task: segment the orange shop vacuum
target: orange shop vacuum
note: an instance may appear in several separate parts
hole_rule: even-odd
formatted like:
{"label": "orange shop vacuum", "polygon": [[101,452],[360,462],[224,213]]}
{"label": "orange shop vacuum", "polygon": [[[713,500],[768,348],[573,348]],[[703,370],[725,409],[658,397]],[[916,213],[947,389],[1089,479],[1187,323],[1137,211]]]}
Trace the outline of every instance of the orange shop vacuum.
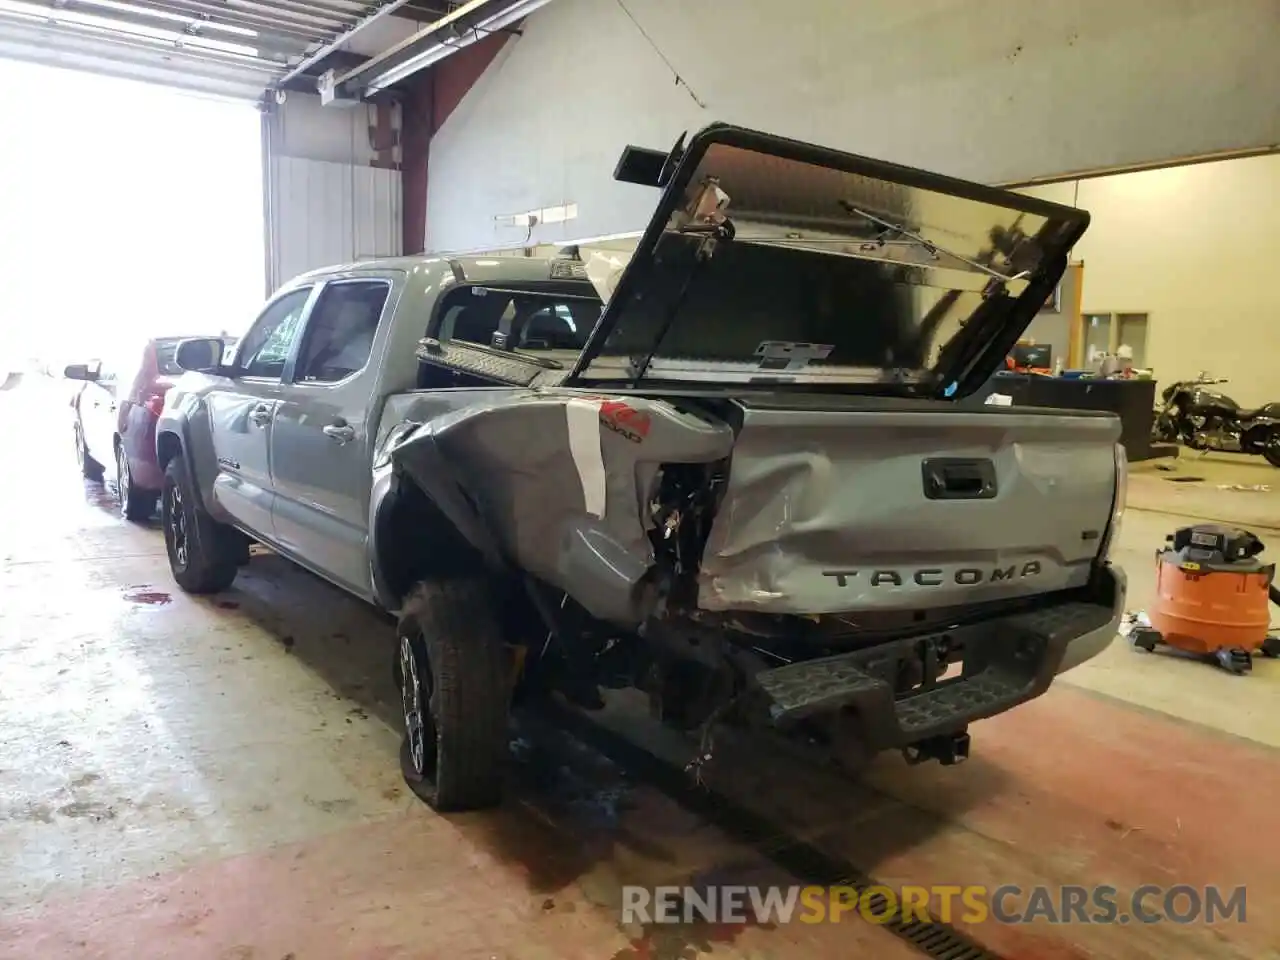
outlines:
{"label": "orange shop vacuum", "polygon": [[1265,544],[1252,532],[1220,525],[1206,524],[1183,527],[1166,538],[1167,546],[1157,552],[1157,597],[1154,607],[1146,613],[1146,623],[1136,624],[1129,635],[1134,647],[1150,652],[1162,644],[1213,661],[1237,675],[1252,669],[1252,658],[1257,652],[1269,657],[1280,657],[1280,637],[1271,635],[1271,602],[1280,603],[1280,592],[1274,584],[1275,564],[1263,564],[1259,559]]}

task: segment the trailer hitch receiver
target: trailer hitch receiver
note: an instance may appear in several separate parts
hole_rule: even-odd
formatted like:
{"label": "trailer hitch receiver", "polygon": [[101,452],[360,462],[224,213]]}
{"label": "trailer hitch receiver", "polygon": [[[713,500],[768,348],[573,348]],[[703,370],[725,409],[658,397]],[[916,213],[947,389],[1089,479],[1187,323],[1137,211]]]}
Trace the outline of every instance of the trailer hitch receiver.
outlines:
{"label": "trailer hitch receiver", "polygon": [[943,765],[954,765],[962,762],[968,758],[970,749],[970,737],[966,730],[956,733],[931,737],[909,745],[902,751],[908,764],[915,765],[934,759]]}

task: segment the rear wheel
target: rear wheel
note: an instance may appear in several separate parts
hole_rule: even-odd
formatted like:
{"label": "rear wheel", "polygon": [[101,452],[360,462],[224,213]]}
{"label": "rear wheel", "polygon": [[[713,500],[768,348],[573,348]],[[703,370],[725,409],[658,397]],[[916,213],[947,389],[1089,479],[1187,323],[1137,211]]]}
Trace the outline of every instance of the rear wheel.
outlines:
{"label": "rear wheel", "polygon": [[244,539],[235,529],[214,520],[197,502],[194,488],[183,457],[179,454],[171,460],[165,469],[165,484],[162,496],[162,524],[170,566],[175,580],[184,591],[195,594],[215,593],[227,589],[234,580],[244,548]]}
{"label": "rear wheel", "polygon": [[159,496],[156,492],[136,487],[132,480],[127,454],[122,444],[117,447],[116,455],[117,463],[117,495],[123,515],[130,521],[137,522],[148,520],[153,516]]}
{"label": "rear wheel", "polygon": [[401,750],[401,769],[407,783],[417,796],[440,812],[482,809],[500,802],[503,761],[507,752],[510,687],[509,659],[491,597],[481,581],[464,580],[418,584],[407,599],[399,623],[395,678],[401,692],[404,733]]}
{"label": "rear wheel", "polygon": [[82,474],[85,478],[95,482],[101,482],[103,478],[104,467],[91,457],[88,452],[81,425],[77,422],[74,427],[75,444],[77,460]]}

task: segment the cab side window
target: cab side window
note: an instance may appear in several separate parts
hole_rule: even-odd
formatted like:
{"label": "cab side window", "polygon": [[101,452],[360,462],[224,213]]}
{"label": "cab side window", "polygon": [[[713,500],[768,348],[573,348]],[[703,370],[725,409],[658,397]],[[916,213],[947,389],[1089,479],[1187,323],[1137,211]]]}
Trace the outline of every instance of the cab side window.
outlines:
{"label": "cab side window", "polygon": [[301,331],[301,321],[305,307],[311,292],[310,288],[302,288],[290,292],[271,303],[247,334],[237,350],[236,372],[245,377],[270,379],[281,379],[290,352]]}
{"label": "cab side window", "polygon": [[368,362],[382,313],[390,291],[390,283],[383,280],[335,281],[324,287],[308,321],[294,376],[295,382],[334,383],[341,381],[363,369]]}

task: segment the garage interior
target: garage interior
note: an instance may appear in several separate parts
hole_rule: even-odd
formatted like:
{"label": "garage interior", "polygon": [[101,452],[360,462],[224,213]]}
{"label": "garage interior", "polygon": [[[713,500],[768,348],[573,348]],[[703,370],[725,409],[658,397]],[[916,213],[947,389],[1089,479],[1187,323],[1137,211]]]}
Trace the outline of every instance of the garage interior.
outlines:
{"label": "garage interior", "polygon": [[[515,717],[503,804],[494,810],[440,815],[410,792],[399,771],[403,705],[393,675],[395,620],[259,545],[229,590],[199,598],[173,583],[160,520],[122,517],[118,479],[88,480],[77,467],[71,401],[86,386],[63,376],[64,366],[103,362],[124,337],[244,336],[269,296],[299,274],[330,265],[413,255],[629,261],[654,208],[655,191],[612,177],[627,144],[666,151],[680,135],[719,120],[990,185],[1090,212],[1063,281],[977,402],[1108,410],[1120,417],[1129,466],[1125,515],[1109,558],[1128,573],[1127,612],[1140,617],[1158,602],[1155,556],[1175,529],[1205,523],[1246,529],[1280,552],[1280,461],[1154,435],[1164,389],[1203,375],[1247,411],[1279,400],[1280,290],[1266,280],[1280,246],[1279,0],[973,5],[959,1],[715,5],[666,0],[0,0],[0,75],[23,78],[1,150],[6,263],[0,409],[15,456],[0,481],[0,958],[667,960],[852,956],[1062,960],[1280,957],[1274,798],[1280,796],[1280,662],[1259,654],[1243,676],[1168,649],[1138,650],[1125,633],[1030,702],[970,726],[973,754],[961,765],[910,765],[883,753],[858,780],[758,745],[729,742],[707,786],[683,773],[690,745],[623,697],[584,726],[558,712]],[[624,885],[869,883],[890,886],[1247,888],[1247,923],[940,923],[914,931],[852,917],[838,924],[623,923],[619,912]],[[124,98],[137,105],[132,125],[112,130],[91,123]]]}

